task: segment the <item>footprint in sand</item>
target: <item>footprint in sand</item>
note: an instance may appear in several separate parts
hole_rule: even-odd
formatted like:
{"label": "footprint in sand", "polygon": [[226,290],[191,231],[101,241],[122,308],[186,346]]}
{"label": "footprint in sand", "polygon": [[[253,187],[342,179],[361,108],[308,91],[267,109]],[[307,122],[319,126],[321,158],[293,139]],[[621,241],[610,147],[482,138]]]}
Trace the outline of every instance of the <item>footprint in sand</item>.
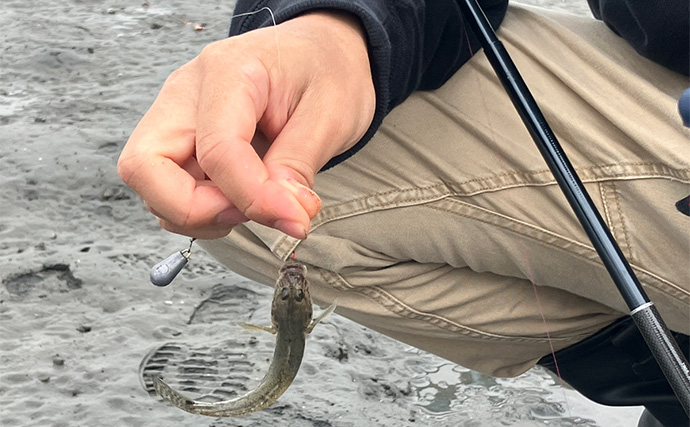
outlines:
{"label": "footprint in sand", "polygon": [[[257,342],[255,338],[242,333],[244,330],[236,326],[237,330],[229,334],[236,338],[219,342],[197,343],[169,342],[152,349],[143,359],[139,368],[140,383],[151,396],[156,397],[152,379],[156,376],[162,376],[171,386],[200,400],[212,402],[230,399],[248,391],[247,384],[252,382],[262,369],[252,358]],[[210,296],[199,304],[190,316],[188,324],[208,324],[216,322],[229,323],[228,327],[232,329],[233,317],[240,313],[247,317],[257,309],[258,304],[252,296],[257,294],[253,291],[236,285],[220,284],[214,287]],[[233,322],[239,324],[240,320]]]}
{"label": "footprint in sand", "polygon": [[74,276],[69,265],[60,263],[56,264],[48,264],[37,270],[17,274],[2,280],[2,283],[10,294],[10,299],[14,301],[22,301],[31,298],[46,298],[49,294],[57,292],[61,293],[65,293],[82,287],[82,280]]}

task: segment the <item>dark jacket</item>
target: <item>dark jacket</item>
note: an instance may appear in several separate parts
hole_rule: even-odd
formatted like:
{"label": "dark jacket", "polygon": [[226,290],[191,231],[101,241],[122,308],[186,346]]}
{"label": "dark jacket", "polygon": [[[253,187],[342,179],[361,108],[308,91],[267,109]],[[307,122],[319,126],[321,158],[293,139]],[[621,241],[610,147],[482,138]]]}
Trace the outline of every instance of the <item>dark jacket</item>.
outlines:
{"label": "dark jacket", "polygon": [[[479,49],[479,43],[461,13],[457,0],[237,0],[236,15],[270,7],[279,23],[310,10],[321,9],[334,9],[349,12],[359,17],[367,34],[377,102],[375,117],[365,136],[350,150],[332,159],[324,169],[334,166],[358,151],[375,133],[385,116],[392,108],[401,103],[414,91],[438,88]],[[588,0],[594,16],[602,20],[614,31],[629,42],[639,53],[676,71],[688,75],[688,0]],[[269,13],[259,13],[233,19],[230,31],[231,36],[272,24]],[[508,0],[477,0],[495,29],[499,27],[506,13]]]}

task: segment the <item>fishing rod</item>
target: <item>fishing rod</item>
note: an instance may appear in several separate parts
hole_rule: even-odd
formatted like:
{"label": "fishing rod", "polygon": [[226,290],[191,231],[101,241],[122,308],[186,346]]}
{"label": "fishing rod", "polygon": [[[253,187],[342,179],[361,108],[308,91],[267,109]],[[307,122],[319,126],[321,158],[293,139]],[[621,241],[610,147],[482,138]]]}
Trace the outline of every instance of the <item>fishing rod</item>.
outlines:
{"label": "fishing rod", "polygon": [[690,369],[687,361],[653,303],[649,299],[610,232],[540,110],[507,51],[497,36],[476,0],[465,0],[460,3],[476,36],[480,39],[485,54],[555,178],[630,310],[631,316],[685,412],[690,416]]}

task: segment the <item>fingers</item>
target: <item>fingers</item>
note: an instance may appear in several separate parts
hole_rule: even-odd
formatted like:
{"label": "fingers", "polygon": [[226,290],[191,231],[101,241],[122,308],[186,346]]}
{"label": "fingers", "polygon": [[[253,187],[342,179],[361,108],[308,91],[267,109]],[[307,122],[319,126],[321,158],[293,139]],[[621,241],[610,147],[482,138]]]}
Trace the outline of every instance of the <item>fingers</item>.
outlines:
{"label": "fingers", "polygon": [[[305,238],[308,232],[310,219],[319,211],[320,203],[314,193],[307,188],[303,188],[298,181],[304,181],[303,177],[295,178],[293,173],[272,174],[252,144],[257,122],[265,114],[269,100],[270,77],[268,72],[260,61],[245,61],[233,75],[234,79],[226,79],[201,87],[198,111],[196,153],[200,166],[211,179],[246,217],[265,225],[276,228],[296,238]],[[207,49],[206,55],[201,62],[204,75],[212,75],[219,69],[233,66],[222,59],[228,54]],[[288,116],[287,111],[281,111],[278,106],[270,112],[272,117]],[[270,96],[284,100],[285,95],[278,93]],[[220,44],[213,48],[222,50],[224,45]],[[308,180],[313,180],[313,172]]]}
{"label": "fingers", "polygon": [[[161,213],[144,200],[145,207],[158,219],[160,226],[166,230],[171,232],[201,239],[213,239],[226,236],[236,225],[245,222],[249,220],[238,208],[232,207],[225,209],[215,216],[203,217],[196,217],[193,215],[188,215],[184,221],[174,220],[167,219],[171,216]],[[197,192],[195,198],[201,198],[204,196]],[[205,209],[201,211],[209,211]]]}
{"label": "fingers", "polygon": [[[320,199],[311,189],[315,175],[329,159],[350,147],[360,139],[370,124],[375,107],[375,96],[363,33],[349,18],[313,15],[287,22],[281,29],[271,28],[242,35],[253,48],[254,58],[245,51],[229,55],[225,49],[232,47],[233,40],[220,41],[205,49],[200,61],[204,75],[213,75],[219,70],[234,69],[233,77],[215,81],[213,86],[203,85],[200,96],[197,142],[197,156],[202,169],[249,219],[278,229],[297,238],[306,238],[310,221],[321,209]],[[321,36],[326,29],[339,29],[336,39],[347,45],[348,49],[332,49],[324,44]],[[251,142],[258,130],[272,142],[264,157],[260,157]],[[281,31],[282,62],[275,65],[274,31]],[[311,52],[321,60],[307,63],[303,59]],[[268,38],[261,43],[250,40],[263,34]],[[256,46],[270,46],[262,51]],[[243,57],[238,65],[236,57]]]}
{"label": "fingers", "polygon": [[118,171],[123,180],[142,197],[149,209],[159,218],[162,225],[168,230],[195,237],[207,236],[220,237],[226,234],[232,226],[247,219],[242,215],[238,215],[236,208],[218,188],[205,178],[205,174],[195,159],[196,95],[194,91],[196,83],[192,67],[185,66],[167,80],[155,102],[133,132],[118,161]]}
{"label": "fingers", "polygon": [[[253,31],[242,36],[212,43],[196,58],[171,75],[153,105],[136,128],[121,155],[117,166],[122,179],[140,195],[166,230],[195,237],[212,238],[223,236],[238,223],[251,220],[276,228],[296,238],[306,238],[310,221],[320,210],[321,200],[311,189],[315,175],[329,159],[351,147],[365,132],[373,115],[375,100],[364,38],[350,20],[310,14],[287,22],[281,35],[282,62],[276,63],[275,44],[277,27]],[[342,27],[335,39],[343,46],[337,47],[322,44],[322,33]],[[304,57],[321,59],[306,63]]]}
{"label": "fingers", "polygon": [[[267,170],[251,142],[255,132],[257,119],[265,110],[268,76],[258,63],[255,68],[245,65],[242,70],[233,72],[226,62],[214,58],[209,66],[198,59],[189,63],[169,78],[155,102],[134,131],[119,160],[118,167],[122,179],[139,194],[166,230],[196,237],[219,237],[226,234],[233,226],[250,218],[264,224],[275,227],[297,238],[306,238],[310,218],[319,208],[304,209],[297,199],[303,193],[282,182],[271,180]],[[211,82],[206,81],[210,76],[216,76]]]}

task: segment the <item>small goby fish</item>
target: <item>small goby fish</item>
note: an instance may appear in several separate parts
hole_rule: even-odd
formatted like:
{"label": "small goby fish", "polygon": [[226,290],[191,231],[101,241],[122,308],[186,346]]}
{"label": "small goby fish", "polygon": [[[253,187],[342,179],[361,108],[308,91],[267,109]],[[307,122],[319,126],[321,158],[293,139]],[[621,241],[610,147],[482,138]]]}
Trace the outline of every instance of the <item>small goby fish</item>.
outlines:
{"label": "small goby fish", "polygon": [[281,267],[275,288],[271,311],[272,327],[251,325],[242,325],[247,328],[262,330],[272,333],[276,336],[276,345],[273,358],[267,373],[257,388],[238,398],[213,403],[193,400],[174,390],[159,377],[154,377],[154,386],[157,394],[179,408],[191,413],[216,417],[234,417],[243,416],[266,408],[275,402],[288,388],[298,372],[304,352],[306,337],[321,320],[335,309],[337,303],[334,303],[315,319],[312,320],[313,312],[306,276],[306,266],[291,259]]}

